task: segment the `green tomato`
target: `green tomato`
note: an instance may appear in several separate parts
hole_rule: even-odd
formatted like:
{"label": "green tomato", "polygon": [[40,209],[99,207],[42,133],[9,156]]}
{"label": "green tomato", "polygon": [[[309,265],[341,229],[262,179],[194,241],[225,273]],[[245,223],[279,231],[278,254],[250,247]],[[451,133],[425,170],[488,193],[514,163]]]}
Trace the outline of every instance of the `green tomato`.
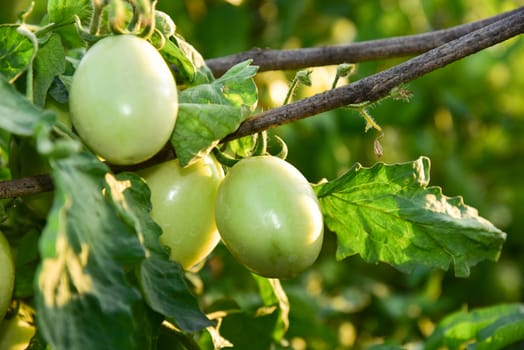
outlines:
{"label": "green tomato", "polygon": [[170,259],[179,262],[186,270],[204,260],[216,246],[220,240],[214,217],[214,208],[217,189],[224,176],[221,166],[214,158],[208,156],[184,168],[179,166],[178,160],[172,160],[151,167],[140,172],[150,189],[152,207],[151,216],[163,230],[160,241],[171,249]]}
{"label": "green tomato", "polygon": [[62,104],[53,99],[48,97],[46,102],[45,109],[53,111],[57,117],[57,121],[61,123],[69,129],[72,129],[72,124],[70,112],[67,104]]}
{"label": "green tomato", "polygon": [[232,167],[221,184],[217,193],[216,212],[217,226],[223,241],[234,257],[252,271],[262,276],[272,278],[286,278],[293,277],[313,264],[320,252],[323,239],[323,218],[317,198],[306,178],[293,166],[280,158],[269,156],[245,158]]}
{"label": "green tomato", "polygon": [[15,272],[13,259],[11,251],[9,244],[4,235],[0,231],[0,281],[2,281],[0,284],[0,321],[4,318],[6,312],[11,302],[14,285]]}
{"label": "green tomato", "polygon": [[70,91],[70,109],[73,126],[86,144],[97,154],[111,163],[124,165],[142,162],[156,154],[168,141],[174,128],[178,109],[177,91],[174,78],[168,66],[156,49],[145,40],[131,35],[120,35],[103,38],[91,47],[82,59],[73,76]]}
{"label": "green tomato", "polygon": [[31,339],[35,335],[36,331],[34,326],[28,323],[17,316],[7,320],[0,321],[0,350],[21,350],[26,349]]}

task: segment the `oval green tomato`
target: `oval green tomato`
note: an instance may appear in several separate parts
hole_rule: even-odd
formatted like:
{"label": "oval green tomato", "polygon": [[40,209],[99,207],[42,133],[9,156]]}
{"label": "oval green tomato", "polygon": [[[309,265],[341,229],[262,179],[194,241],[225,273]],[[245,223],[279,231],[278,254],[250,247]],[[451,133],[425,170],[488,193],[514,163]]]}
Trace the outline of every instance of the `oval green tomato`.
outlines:
{"label": "oval green tomato", "polygon": [[14,268],[14,264],[9,244],[6,239],[4,235],[0,232],[0,281],[2,281],[0,284],[0,320],[3,319],[11,301],[14,285],[15,272]]}
{"label": "oval green tomato", "polygon": [[232,167],[221,184],[217,193],[216,214],[217,225],[223,241],[233,256],[252,271],[262,276],[272,278],[291,278],[314,263],[320,252],[323,239],[323,217],[315,194],[305,177],[294,166],[279,158],[268,155],[243,159]]}
{"label": "oval green tomato", "polygon": [[214,217],[214,208],[217,189],[224,176],[223,170],[213,157],[209,156],[185,168],[179,166],[178,160],[172,160],[151,167],[140,172],[150,189],[152,207],[151,216],[163,230],[160,240],[163,244],[171,248],[171,260],[179,262],[186,270],[204,260],[216,246],[220,240]]}
{"label": "oval green tomato", "polygon": [[148,159],[158,152],[169,140],[175,124],[178,108],[177,92],[174,78],[168,66],[155,48],[145,40],[131,35],[118,35],[102,39],[92,46],[82,59],[73,76],[70,92],[70,107],[72,122],[79,135],[94,152],[114,164],[135,164]]}

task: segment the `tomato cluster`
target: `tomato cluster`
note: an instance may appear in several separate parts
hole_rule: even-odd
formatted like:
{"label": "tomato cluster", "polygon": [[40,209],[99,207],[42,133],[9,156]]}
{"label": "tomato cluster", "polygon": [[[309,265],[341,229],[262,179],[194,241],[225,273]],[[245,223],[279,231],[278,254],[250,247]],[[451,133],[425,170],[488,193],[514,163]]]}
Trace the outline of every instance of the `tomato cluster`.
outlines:
{"label": "tomato cluster", "polygon": [[[309,183],[299,171],[290,164],[274,156],[255,156],[241,160],[224,175],[222,167],[213,156],[209,155],[188,166],[182,168],[177,160],[172,160],[138,171],[151,190],[152,216],[162,229],[161,243],[170,248],[170,258],[180,263],[184,269],[189,269],[203,262],[221,240],[236,259],[253,272],[266,277],[285,278],[294,276],[311,265],[319,255],[323,238],[323,219],[317,199]],[[145,40],[131,35],[117,35],[102,39],[89,49],[80,62],[74,74],[70,91],[70,108],[72,125],[87,146],[100,157],[114,164],[134,164],[146,160],[155,154],[168,142],[176,122],[178,105],[176,85],[172,73],[156,49]],[[39,164],[38,172],[48,172],[49,166],[25,140],[17,145],[21,152],[32,156],[14,163],[22,176],[34,175],[23,170],[32,166],[26,162]],[[44,194],[27,200],[28,206],[45,217],[53,196]]]}
{"label": "tomato cluster", "polygon": [[[253,272],[268,277],[291,277],[310,266],[318,256],[322,244],[323,230],[322,215],[314,192],[302,174],[288,163],[276,157],[262,156],[245,159],[230,169],[224,180],[223,168],[210,156],[184,169],[174,159],[139,172],[151,190],[152,216],[162,229],[161,242],[172,250],[170,257],[188,269],[204,260],[221,240],[237,259]],[[114,164],[132,164],[144,161],[159,151],[168,140],[173,130],[177,114],[177,92],[172,74],[160,55],[147,41],[130,35],[118,35],[99,40],[84,56],[74,74],[70,94],[70,104],[73,126],[88,146],[101,157]]]}
{"label": "tomato cluster", "polygon": [[260,156],[243,159],[233,166],[224,177],[221,167],[211,155],[185,168],[180,167],[177,160],[168,161],[140,172],[151,190],[152,216],[162,229],[161,243],[171,248],[171,259],[180,263],[187,269],[204,260],[219,242],[220,237],[234,257],[250,270],[262,276],[274,278],[286,278],[294,276],[311,265],[319,255],[323,239],[323,219],[317,199],[310,185],[301,173],[290,164],[275,156]]}

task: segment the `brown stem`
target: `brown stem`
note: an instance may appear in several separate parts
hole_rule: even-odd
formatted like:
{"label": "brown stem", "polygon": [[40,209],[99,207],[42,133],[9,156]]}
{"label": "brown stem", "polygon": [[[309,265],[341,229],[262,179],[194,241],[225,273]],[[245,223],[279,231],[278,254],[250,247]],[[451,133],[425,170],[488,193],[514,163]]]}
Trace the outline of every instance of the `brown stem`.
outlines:
{"label": "brown stem", "polygon": [[[481,50],[494,45],[524,32],[524,6],[516,10],[481,21],[454,28],[462,30],[476,28],[480,22],[485,26],[450,41],[450,34],[447,30],[407,37],[409,41],[426,36],[427,41],[433,40],[433,46],[438,40],[438,35],[433,37],[433,33],[440,33],[443,44],[403,63],[345,86],[330,90],[296,102],[260,113],[243,122],[237,130],[221,141],[227,141],[255,133],[334,109],[352,104],[376,101],[388,95],[392,89],[428,73]],[[39,175],[37,176],[0,182],[0,198],[10,198],[52,190],[52,181],[49,175]],[[340,61],[332,62],[333,58],[325,59],[322,64],[337,63],[348,61],[346,56],[341,56]],[[164,160],[174,155],[168,152],[159,157]],[[304,68],[304,60],[292,67]],[[384,39],[392,43],[402,38]],[[400,41],[390,47],[402,47]],[[283,64],[277,69],[291,69]],[[115,169],[113,171],[128,170],[132,168]],[[268,64],[264,69],[275,69]],[[395,56],[385,55],[381,58]],[[374,44],[382,42],[378,39]],[[227,65],[235,64],[230,61]],[[396,55],[401,51],[398,48]]]}
{"label": "brown stem", "polygon": [[253,59],[253,64],[259,66],[259,72],[274,70],[290,70],[344,63],[355,63],[383,59],[409,56],[423,53],[469,33],[511,16],[522,9],[517,9],[478,21],[453,27],[448,29],[440,30],[414,35],[404,36],[333,46],[313,48],[305,48],[289,50],[278,50],[254,48],[248,51],[228,56],[206,60],[206,63],[216,76],[220,76],[234,65],[248,59]]}
{"label": "brown stem", "polygon": [[362,79],[351,84],[321,93],[278,108],[271,109],[253,116],[240,125],[238,129],[223,141],[231,140],[321,113],[326,111],[353,104],[376,101],[388,95],[392,89],[474,53],[508,39],[524,32],[524,6],[517,11],[514,11],[511,15],[491,24],[445,44],[389,69]]}
{"label": "brown stem", "polygon": [[42,174],[34,176],[21,178],[5,181],[0,182],[0,198],[11,198],[33,194],[37,193],[50,191],[53,189],[53,185],[51,177],[47,174]]}

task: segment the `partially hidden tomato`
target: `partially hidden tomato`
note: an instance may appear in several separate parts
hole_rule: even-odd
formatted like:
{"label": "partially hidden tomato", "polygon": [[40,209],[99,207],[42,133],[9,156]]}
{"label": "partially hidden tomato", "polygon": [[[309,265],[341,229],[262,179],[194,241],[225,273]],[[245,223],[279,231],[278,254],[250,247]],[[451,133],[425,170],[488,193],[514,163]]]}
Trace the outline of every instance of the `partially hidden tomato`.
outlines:
{"label": "partially hidden tomato", "polygon": [[146,160],[161,150],[171,136],[176,120],[178,108],[177,92],[174,77],[168,66],[156,49],[147,41],[132,35],[119,35],[103,38],[90,48],[82,59],[73,76],[70,91],[70,109],[73,126],[79,135],[91,150],[113,164],[135,164]]}
{"label": "partially hidden tomato", "polygon": [[252,271],[262,276],[272,278],[286,278],[293,277],[313,264],[320,252],[323,239],[323,219],[317,198],[308,181],[294,166],[279,158],[271,156],[258,156],[241,160],[229,170],[217,193],[216,212],[216,223],[223,241],[234,257]]}
{"label": "partially hidden tomato", "polygon": [[13,318],[0,321],[0,350],[23,350],[27,348],[30,341],[36,332],[36,328],[32,325],[17,315]]}
{"label": "partially hidden tomato", "polygon": [[4,235],[0,232],[0,302],[0,320],[3,319],[11,301],[14,285],[15,272],[13,259],[11,251],[9,244]]}
{"label": "partially hidden tomato", "polygon": [[215,198],[217,189],[224,176],[222,168],[218,162],[210,155],[186,167],[180,167],[178,160],[171,160],[146,169],[139,172],[151,190],[152,217],[163,230],[160,241],[171,249],[171,259],[180,263],[186,270],[203,261],[211,252],[220,240],[214,217]]}

